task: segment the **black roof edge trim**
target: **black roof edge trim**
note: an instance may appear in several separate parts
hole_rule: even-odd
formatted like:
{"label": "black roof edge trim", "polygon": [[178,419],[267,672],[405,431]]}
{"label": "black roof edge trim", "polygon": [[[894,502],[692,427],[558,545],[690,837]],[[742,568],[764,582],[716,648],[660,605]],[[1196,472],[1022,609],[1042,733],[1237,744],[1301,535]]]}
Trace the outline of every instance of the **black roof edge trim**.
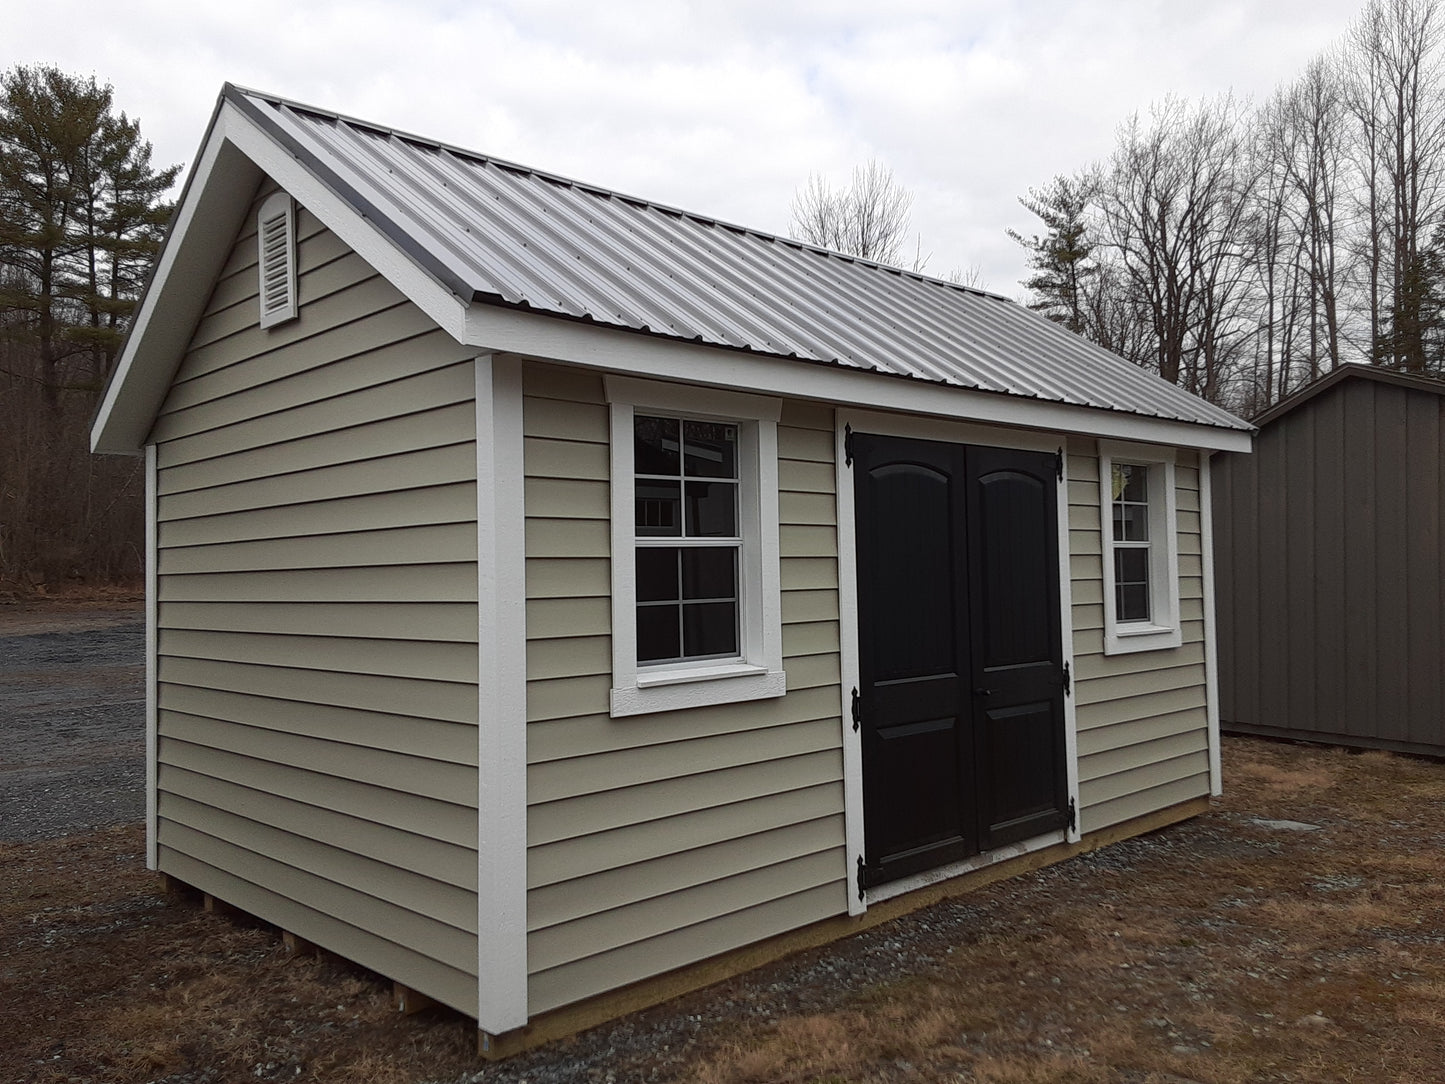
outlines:
{"label": "black roof edge trim", "polygon": [[[350,205],[420,267],[458,297],[467,300],[475,294],[477,288],[435,255],[375,204],[364,196],[304,145],[288,133],[263,109],[250,100],[247,92],[227,83],[222,95],[249,119],[258,125],[322,183]],[[254,95],[277,103],[278,108],[290,108],[292,103],[258,94]]]}

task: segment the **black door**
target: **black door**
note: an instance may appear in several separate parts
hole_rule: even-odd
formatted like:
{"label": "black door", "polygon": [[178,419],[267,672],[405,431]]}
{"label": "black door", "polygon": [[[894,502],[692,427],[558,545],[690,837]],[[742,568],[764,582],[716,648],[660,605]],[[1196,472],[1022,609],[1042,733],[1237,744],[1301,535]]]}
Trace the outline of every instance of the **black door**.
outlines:
{"label": "black door", "polygon": [[867,884],[881,883],[1060,827],[1066,822],[1062,666],[1058,582],[1055,456],[1047,454],[854,434],[860,661],[859,709],[863,754]]}

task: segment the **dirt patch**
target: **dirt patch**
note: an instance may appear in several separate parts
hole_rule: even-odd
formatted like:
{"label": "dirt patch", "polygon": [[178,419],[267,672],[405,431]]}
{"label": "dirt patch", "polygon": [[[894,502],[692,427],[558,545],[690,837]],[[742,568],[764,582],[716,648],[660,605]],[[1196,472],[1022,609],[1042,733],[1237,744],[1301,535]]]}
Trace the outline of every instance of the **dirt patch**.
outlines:
{"label": "dirt patch", "polygon": [[239,1080],[434,1082],[700,1081],[705,1082],[1086,1082],[1438,1081],[1445,1057],[1445,763],[1236,739],[1225,741],[1226,797],[1195,820],[943,903],[828,948],[802,953],[748,975],[496,1066],[475,1060],[471,1023],[445,1011],[398,1018],[380,978],[336,960],[286,956],[276,931],[254,922],[203,913],[194,900],[166,899],[143,867],[141,829],[127,824],[64,838],[0,845],[0,1079],[30,1082],[91,1081],[188,1083]]}

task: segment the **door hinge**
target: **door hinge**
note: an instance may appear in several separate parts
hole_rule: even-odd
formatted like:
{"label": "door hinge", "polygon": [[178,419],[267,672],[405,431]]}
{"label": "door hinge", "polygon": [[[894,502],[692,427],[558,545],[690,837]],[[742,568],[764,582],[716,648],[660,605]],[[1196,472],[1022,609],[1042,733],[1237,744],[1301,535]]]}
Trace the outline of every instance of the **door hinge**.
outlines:
{"label": "door hinge", "polygon": [[1071,833],[1077,829],[1077,817],[1076,802],[1075,798],[1071,796],[1068,803],[1068,828]]}
{"label": "door hinge", "polygon": [[1071,695],[1071,662],[1065,661],[1062,667],[1062,676],[1063,688],[1066,695]]}
{"label": "door hinge", "polygon": [[851,466],[854,458],[853,443],[853,432],[850,424],[845,424],[844,442],[845,466]]}
{"label": "door hinge", "polygon": [[856,868],[857,872],[857,895],[860,902],[865,901],[864,873],[865,865],[863,856],[860,854],[857,858]]}
{"label": "door hinge", "polygon": [[1064,452],[1061,447],[1056,451],[1055,458],[1055,465],[1057,480],[1062,482],[1064,478]]}
{"label": "door hinge", "polygon": [[859,690],[855,686],[851,692],[851,715],[854,732],[860,731],[861,723],[861,706]]}

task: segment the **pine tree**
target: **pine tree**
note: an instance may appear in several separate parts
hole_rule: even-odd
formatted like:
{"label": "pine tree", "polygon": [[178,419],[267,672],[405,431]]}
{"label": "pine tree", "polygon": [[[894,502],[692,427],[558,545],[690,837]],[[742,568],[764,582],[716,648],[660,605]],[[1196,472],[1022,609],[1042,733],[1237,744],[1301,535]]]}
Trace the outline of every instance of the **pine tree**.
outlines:
{"label": "pine tree", "polygon": [[1029,306],[1078,334],[1089,335],[1087,285],[1099,270],[1091,258],[1093,245],[1086,217],[1093,187],[1087,178],[1060,175],[1042,189],[1030,189],[1028,197],[1019,197],[1020,203],[1043,222],[1047,233],[1026,237],[1013,230],[1007,230],[1007,235],[1030,252],[1029,265],[1035,273],[1021,282],[1034,296]]}
{"label": "pine tree", "polygon": [[138,124],[113,108],[112,89],[45,65],[0,71],[0,592],[8,579],[25,589],[72,579],[112,581],[139,574],[142,531],[142,473],[133,460],[91,457],[88,436],[95,403],[109,376],[171,210],[164,198],[180,167],[156,170]]}
{"label": "pine tree", "polygon": [[97,394],[109,374],[126,322],[135,306],[143,273],[158,248],[170,208],[161,198],[174,181],[179,166],[157,171],[150,165],[151,145],[141,139],[138,124],[113,112],[112,89],[48,66],[16,67],[0,75],[0,334],[33,347],[44,401],[51,413],[58,411],[62,391],[78,389]]}

